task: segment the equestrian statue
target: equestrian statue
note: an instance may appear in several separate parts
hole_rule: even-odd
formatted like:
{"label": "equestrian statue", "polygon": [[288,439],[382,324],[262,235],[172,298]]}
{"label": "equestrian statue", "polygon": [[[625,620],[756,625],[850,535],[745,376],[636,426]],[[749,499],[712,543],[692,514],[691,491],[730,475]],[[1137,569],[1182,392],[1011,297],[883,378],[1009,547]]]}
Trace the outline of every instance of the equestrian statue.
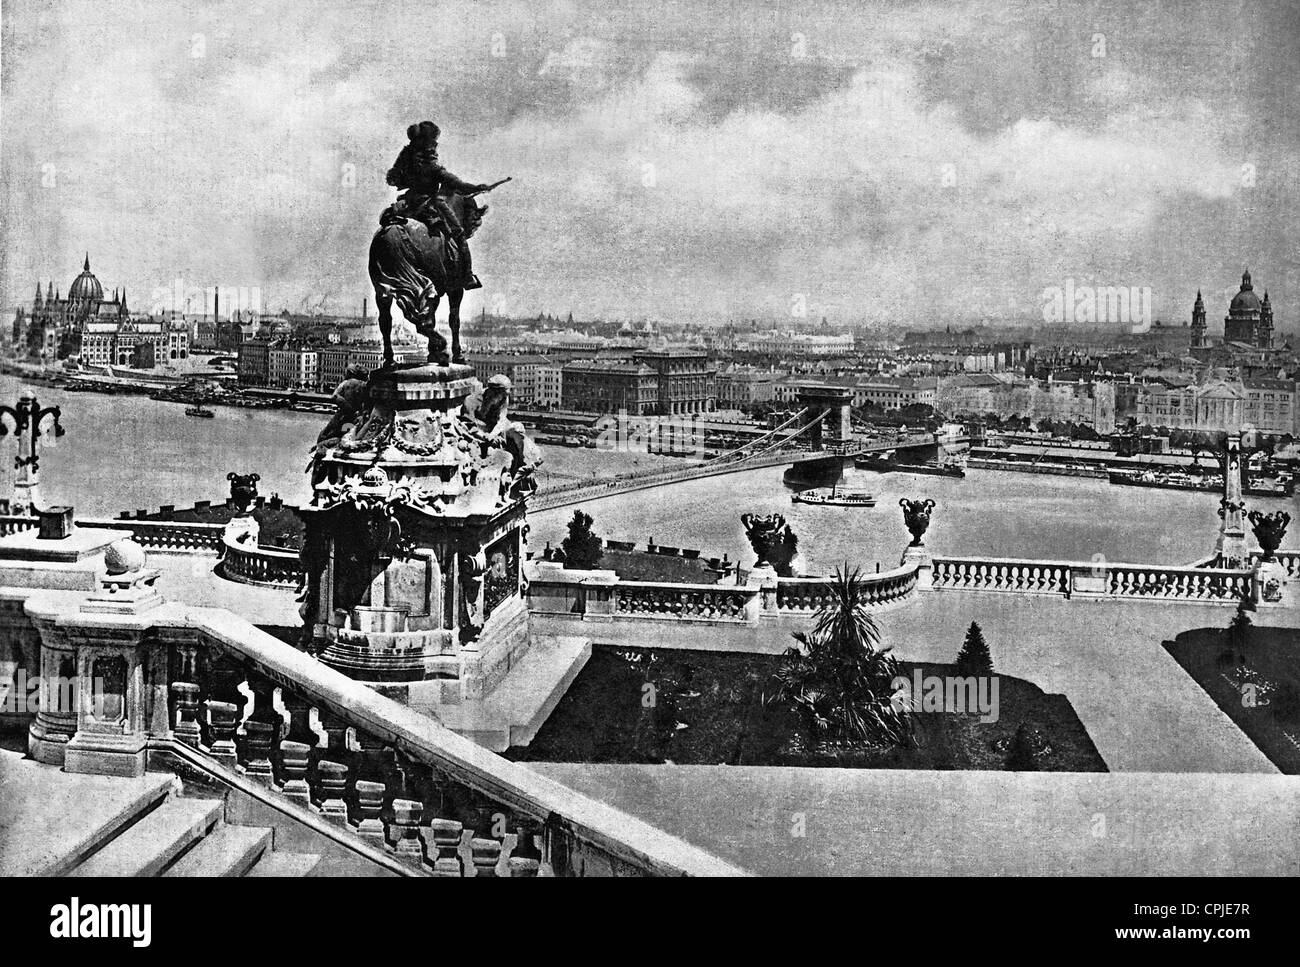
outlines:
{"label": "equestrian statue", "polygon": [[[436,151],[440,128],[429,120],[408,127],[408,140],[387,175],[387,183],[401,191],[395,203],[384,211],[369,250],[369,273],[374,289],[384,350],[384,367],[394,366],[391,336],[393,301],[397,301],[406,317],[429,342],[429,362],[441,365],[465,362],[459,338],[459,310],[464,292],[482,286],[473,272],[468,242],[479,226],[489,206],[477,204],[475,197],[509,181],[510,177],[489,185],[464,182],[441,165]],[[451,353],[445,338],[436,329],[435,314],[443,294],[448,298]]]}

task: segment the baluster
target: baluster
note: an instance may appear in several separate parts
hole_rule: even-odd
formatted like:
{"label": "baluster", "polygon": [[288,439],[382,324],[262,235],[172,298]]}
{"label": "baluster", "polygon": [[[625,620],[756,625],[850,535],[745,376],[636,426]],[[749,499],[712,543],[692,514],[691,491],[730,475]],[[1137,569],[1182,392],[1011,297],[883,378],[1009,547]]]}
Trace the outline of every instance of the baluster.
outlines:
{"label": "baluster", "polygon": [[304,805],[310,805],[311,793],[306,777],[310,763],[311,747],[304,743],[288,739],[280,742],[283,782],[281,789],[285,796]]}
{"label": "baluster", "polygon": [[354,783],[357,800],[357,810],[359,814],[359,820],[356,826],[357,833],[364,837],[386,842],[386,836],[384,826],[380,818],[383,807],[386,788],[385,783],[358,779]]}
{"label": "baluster", "polygon": [[247,763],[245,767],[246,773],[256,781],[268,786],[273,785],[273,770],[270,756],[278,736],[278,728],[270,723],[249,719],[245,724],[245,739]]}
{"label": "baluster", "polygon": [[201,747],[201,729],[199,721],[200,686],[189,682],[174,682],[171,686],[171,691],[175,698],[175,723],[173,733],[177,741],[197,749]]}
{"label": "baluster", "polygon": [[441,876],[461,876],[463,872],[458,853],[463,830],[462,824],[458,821],[435,816],[430,822],[429,835],[431,840],[428,844],[430,856],[433,861],[434,874]]}
{"label": "baluster", "polygon": [[239,688],[246,678],[245,672],[239,660],[234,656],[220,653],[210,664],[208,693],[213,700],[234,705],[236,728],[243,721],[246,712],[247,698]]}
{"label": "baluster", "polygon": [[539,823],[529,817],[516,817],[515,822],[516,842],[508,861],[509,873],[511,877],[535,877],[539,875],[541,860],[541,852],[537,843],[537,837],[540,833],[541,827]]}
{"label": "baluster", "polygon": [[502,844],[499,840],[475,837],[470,840],[470,847],[475,877],[496,877],[496,868],[501,856]]}
{"label": "baluster", "polygon": [[346,720],[324,708],[318,708],[318,717],[321,727],[327,736],[327,743],[324,752],[325,756],[338,762],[351,763],[352,753],[347,744],[347,736],[348,726]]}
{"label": "baluster", "polygon": [[205,702],[208,714],[208,724],[212,738],[208,754],[232,770],[238,767],[235,737],[239,722],[239,708],[233,703],[210,699]]}
{"label": "baluster", "polygon": [[278,743],[284,727],[284,719],[275,706],[274,698],[276,687],[275,682],[255,673],[249,673],[247,677],[249,687],[254,697],[253,709],[249,715],[249,720],[264,723],[272,727],[274,734],[273,742]]}
{"label": "baluster", "polygon": [[423,803],[416,800],[395,798],[392,803],[393,816],[391,833],[397,858],[402,862],[416,869],[422,868],[424,863],[424,847],[420,837],[420,820],[423,810]]}
{"label": "baluster", "polygon": [[376,737],[357,729],[356,736],[358,749],[354,758],[354,778],[386,786],[390,779],[394,778],[396,773],[393,750]]}
{"label": "baluster", "polygon": [[328,759],[322,759],[317,762],[315,771],[317,783],[314,791],[322,813],[327,820],[344,828],[349,825],[347,805],[344,799],[347,784],[348,766]]}

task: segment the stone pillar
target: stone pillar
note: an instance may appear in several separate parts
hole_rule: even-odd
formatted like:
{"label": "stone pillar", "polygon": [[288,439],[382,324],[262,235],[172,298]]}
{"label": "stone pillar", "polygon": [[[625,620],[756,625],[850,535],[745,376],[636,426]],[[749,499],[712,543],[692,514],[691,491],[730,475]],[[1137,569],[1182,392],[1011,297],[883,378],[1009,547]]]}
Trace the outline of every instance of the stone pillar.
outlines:
{"label": "stone pillar", "polygon": [[1222,522],[1215,548],[1217,566],[1235,568],[1243,566],[1249,557],[1245,528],[1245,505],[1242,498],[1241,475],[1241,433],[1234,432],[1229,434],[1223,460],[1224,493],[1221,499],[1219,512]]}
{"label": "stone pillar", "polygon": [[28,732],[28,750],[33,759],[46,764],[63,765],[66,745],[77,731],[77,714],[76,695],[79,685],[75,645],[70,641],[65,630],[57,625],[54,615],[43,617],[32,616],[40,638],[40,681],[38,710]]}
{"label": "stone pillar", "polygon": [[747,586],[758,588],[758,592],[746,606],[746,619],[756,622],[762,613],[774,613],[778,610],[777,597],[779,577],[774,567],[768,564],[754,566],[748,573]]}
{"label": "stone pillar", "polygon": [[901,566],[915,564],[917,568],[917,579],[916,584],[917,590],[927,590],[933,587],[933,561],[930,553],[925,546],[910,546],[906,548],[901,560]]}

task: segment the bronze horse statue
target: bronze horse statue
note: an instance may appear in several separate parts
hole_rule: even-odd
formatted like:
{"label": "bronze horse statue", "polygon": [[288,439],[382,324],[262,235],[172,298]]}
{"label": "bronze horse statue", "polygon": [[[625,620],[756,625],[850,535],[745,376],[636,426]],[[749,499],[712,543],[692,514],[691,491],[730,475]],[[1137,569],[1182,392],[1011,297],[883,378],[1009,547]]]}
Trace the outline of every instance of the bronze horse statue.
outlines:
{"label": "bronze horse statue", "polygon": [[[450,241],[445,231],[434,232],[421,220],[394,213],[390,208],[381,218],[381,227],[372,240],[369,252],[369,273],[374,289],[384,350],[384,367],[393,367],[394,361],[391,338],[392,323],[391,308],[395,299],[404,315],[429,342],[429,362],[445,366],[450,362],[463,363],[464,359],[459,337],[460,323],[459,311],[464,292],[462,271],[454,255],[455,242]],[[472,237],[482,221],[488,206],[479,206],[472,195],[454,194],[447,200],[463,226],[466,239]],[[435,314],[443,294],[448,297],[451,350],[449,359],[447,340],[437,331]]]}

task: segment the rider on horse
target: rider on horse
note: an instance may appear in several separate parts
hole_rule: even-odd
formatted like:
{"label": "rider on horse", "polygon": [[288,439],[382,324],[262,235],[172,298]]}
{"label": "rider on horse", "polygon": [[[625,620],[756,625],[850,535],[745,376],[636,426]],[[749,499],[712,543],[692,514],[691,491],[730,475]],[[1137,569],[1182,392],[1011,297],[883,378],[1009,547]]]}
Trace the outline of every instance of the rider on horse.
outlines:
{"label": "rider on horse", "polygon": [[466,183],[438,163],[437,140],[441,131],[432,121],[424,121],[407,128],[409,143],[403,147],[387,176],[387,184],[404,190],[393,207],[394,215],[417,219],[428,225],[431,235],[436,235],[439,220],[444,225],[458,252],[458,263],[464,278],[462,289],[480,288],[481,284],[472,272],[470,254],[465,230],[448,201],[450,194],[469,195],[487,190],[487,185]]}

